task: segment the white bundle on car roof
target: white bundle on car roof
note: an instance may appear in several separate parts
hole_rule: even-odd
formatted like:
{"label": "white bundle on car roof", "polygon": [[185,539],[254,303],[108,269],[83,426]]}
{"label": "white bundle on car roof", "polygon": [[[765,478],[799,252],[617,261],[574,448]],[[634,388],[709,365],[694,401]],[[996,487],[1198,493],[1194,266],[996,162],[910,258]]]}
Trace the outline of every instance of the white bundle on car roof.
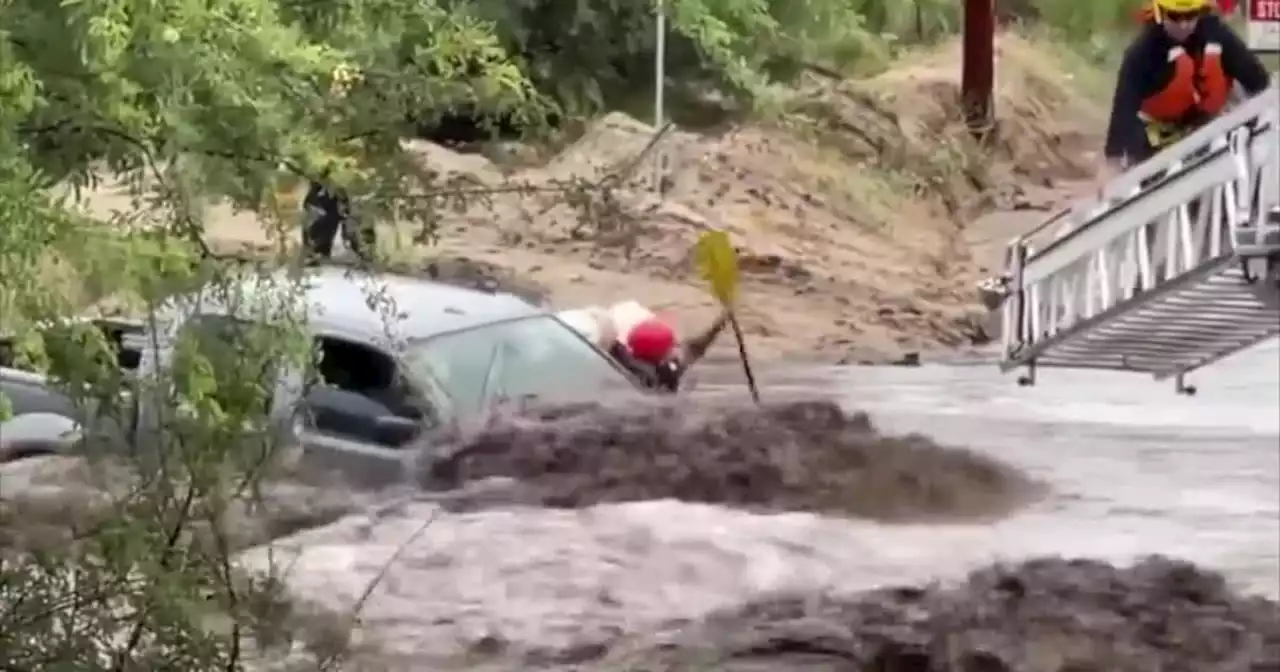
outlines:
{"label": "white bundle on car roof", "polygon": [[592,305],[580,308],[561,311],[556,316],[562,321],[602,349],[607,349],[615,342],[626,335],[637,325],[656,316],[652,311],[635,301],[629,300],[608,306]]}

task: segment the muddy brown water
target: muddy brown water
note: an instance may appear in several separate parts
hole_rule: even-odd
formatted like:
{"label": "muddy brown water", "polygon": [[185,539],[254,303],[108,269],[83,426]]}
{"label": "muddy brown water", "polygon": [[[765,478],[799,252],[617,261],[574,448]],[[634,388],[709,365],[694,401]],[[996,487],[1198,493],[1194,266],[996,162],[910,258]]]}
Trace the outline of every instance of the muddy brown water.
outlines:
{"label": "muddy brown water", "polygon": [[[331,607],[354,604],[372,581],[379,583],[362,607],[362,636],[393,669],[747,670],[1016,670],[1020,672],[1276,670],[1280,664],[1280,621],[1273,598],[1280,592],[1280,351],[1270,345],[1196,375],[1201,395],[1189,399],[1138,375],[1047,371],[1036,388],[1020,388],[989,365],[762,372],[771,400],[823,392],[868,413],[881,432],[920,432],[1015,468],[1047,488],[1006,516],[926,522],[876,521],[837,512],[783,511],[723,497],[736,504],[678,501],[681,493],[654,491],[659,499],[602,496],[560,479],[541,483],[564,496],[547,507],[545,486],[532,501],[495,498],[487,504],[448,508],[411,493],[389,494],[382,507],[277,541],[271,554],[298,592]],[[712,398],[738,394],[708,369],[698,392]],[[543,470],[558,463],[533,446],[521,453],[536,456]],[[504,472],[500,459],[474,472],[478,476]],[[244,555],[249,564],[265,565],[265,548]],[[1153,553],[1189,561],[1154,560],[1123,570]],[[761,427],[758,433],[784,443],[787,437]],[[894,585],[915,588],[871,593]]]}

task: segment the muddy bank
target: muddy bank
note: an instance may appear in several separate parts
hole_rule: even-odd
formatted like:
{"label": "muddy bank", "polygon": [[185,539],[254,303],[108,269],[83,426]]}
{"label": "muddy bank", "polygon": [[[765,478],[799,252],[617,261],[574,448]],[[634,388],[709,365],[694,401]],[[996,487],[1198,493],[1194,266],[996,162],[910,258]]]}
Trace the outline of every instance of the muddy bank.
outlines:
{"label": "muddy bank", "polygon": [[[546,297],[555,308],[640,298],[692,331],[712,320],[716,309],[691,261],[691,245],[706,228],[726,229],[740,249],[744,278],[739,316],[757,357],[835,363],[892,361],[904,353],[970,348],[991,338],[974,285],[988,275],[992,257],[983,240],[996,238],[980,215],[997,210],[1008,215],[1015,229],[1033,227],[1069,193],[1062,182],[1091,178],[1103,109],[1080,90],[1073,68],[1054,48],[1011,32],[999,36],[998,137],[989,145],[972,142],[959,116],[959,43],[907,55],[888,71],[869,79],[843,81],[814,74],[797,82],[779,119],[747,121],[714,128],[677,128],[656,143],[668,160],[663,197],[654,196],[651,155],[657,129],[617,111],[589,122],[581,135],[533,150],[538,160],[512,163],[418,141],[404,143],[405,152],[438,181],[426,189],[437,194],[441,183],[468,185],[484,195],[461,201],[431,199],[433,232],[407,222],[380,222],[380,247],[390,265],[421,270],[435,264],[439,275],[495,278],[525,296]],[[299,243],[296,229],[277,240],[254,214],[219,205],[205,216],[208,244],[224,252],[248,247],[273,256]],[[90,215],[132,210],[128,196],[106,183],[84,205]]]}
{"label": "muddy bank", "polygon": [[1008,465],[966,449],[942,446],[923,435],[887,436],[880,433],[865,413],[847,413],[831,401],[802,401],[739,406],[673,400],[638,408],[595,407],[552,419],[515,418],[485,432],[446,458],[431,462],[424,471],[422,485],[437,491],[496,476],[519,481],[521,503],[562,508],[580,508],[600,503],[665,499],[740,506],[772,511],[809,511],[890,521],[981,519],[1003,515],[1041,493],[1043,487]]}
{"label": "muddy bank", "polygon": [[1078,90],[1065,62],[1044,46],[1008,32],[999,39],[998,139],[983,147],[971,141],[959,116],[958,44],[904,58],[889,71],[864,81],[841,81],[814,76],[799,83],[781,124],[751,122],[711,131],[679,127],[657,142],[669,161],[662,198],[654,196],[650,160],[636,160],[654,140],[655,128],[616,112],[592,122],[583,134],[537,165],[481,167],[475,158],[420,144],[408,147],[435,170],[499,189],[515,184],[610,183],[610,190],[565,198],[544,192],[531,198],[502,198],[442,221],[440,253],[472,255],[543,282],[556,306],[640,296],[694,330],[710,319],[714,310],[689,254],[697,235],[709,227],[728,231],[739,250],[744,276],[740,318],[758,356],[840,362],[893,360],[906,351],[949,350],[983,344],[990,336],[973,286],[989,272],[990,253],[968,243],[987,228],[979,215],[995,210],[1009,212],[1027,228],[1034,227],[1066,194],[1062,182],[1091,177],[1099,108]]}
{"label": "muddy bank", "polygon": [[828,593],[796,593],[749,602],[642,643],[629,642],[614,647],[538,653],[535,657],[594,664],[580,669],[641,669],[651,672],[697,669],[742,672],[777,670],[884,672],[1261,672],[1280,668],[1280,610],[1273,600],[1243,597],[1230,589],[1222,575],[1174,560],[1155,556],[1123,570],[1094,560],[1039,559],[978,570],[957,586],[900,587],[844,597]]}

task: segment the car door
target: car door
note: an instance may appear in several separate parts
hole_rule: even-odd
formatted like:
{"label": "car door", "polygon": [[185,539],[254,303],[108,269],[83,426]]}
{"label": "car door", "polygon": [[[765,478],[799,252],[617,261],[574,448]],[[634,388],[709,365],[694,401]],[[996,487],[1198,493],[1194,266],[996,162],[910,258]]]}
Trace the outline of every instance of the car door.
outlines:
{"label": "car door", "polygon": [[451,423],[448,400],[435,390],[412,384],[395,357],[380,347],[345,335],[328,333],[316,335],[316,367],[300,394],[295,429],[308,462],[313,466],[339,471],[351,479],[371,486],[403,479],[405,466],[415,462],[415,451],[434,435],[445,432]]}
{"label": "car door", "polygon": [[[213,394],[224,410],[252,415],[266,410],[269,423],[273,398],[278,397],[282,369],[269,362],[260,367],[244,366],[246,330],[254,327],[254,322],[218,313],[195,313],[185,310],[175,310],[156,320],[155,331],[142,334],[134,339],[140,350],[136,374],[139,381],[136,426],[140,433],[139,441],[150,441],[157,438],[154,434],[176,419],[185,418],[191,409],[180,402],[176,408],[171,408],[177,390],[196,383],[188,376],[210,375],[214,386]],[[199,374],[183,358],[195,355],[203,357],[210,366]],[[262,406],[258,408],[240,407],[245,403]]]}

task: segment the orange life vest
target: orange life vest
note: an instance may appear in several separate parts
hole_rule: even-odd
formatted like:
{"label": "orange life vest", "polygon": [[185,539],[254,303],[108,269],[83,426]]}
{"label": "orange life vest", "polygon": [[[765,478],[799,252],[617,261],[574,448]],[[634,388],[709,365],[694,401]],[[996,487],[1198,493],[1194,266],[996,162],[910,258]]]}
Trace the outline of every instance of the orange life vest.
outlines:
{"label": "orange life vest", "polygon": [[1220,113],[1226,105],[1231,91],[1231,81],[1223,67],[1221,55],[1222,49],[1220,44],[1210,43],[1205,45],[1202,57],[1196,60],[1180,46],[1173,47],[1167,54],[1173,73],[1169,83],[1160,91],[1148,97],[1141,106],[1142,115],[1148,120],[1165,123],[1177,123],[1192,117],[1213,117]]}

